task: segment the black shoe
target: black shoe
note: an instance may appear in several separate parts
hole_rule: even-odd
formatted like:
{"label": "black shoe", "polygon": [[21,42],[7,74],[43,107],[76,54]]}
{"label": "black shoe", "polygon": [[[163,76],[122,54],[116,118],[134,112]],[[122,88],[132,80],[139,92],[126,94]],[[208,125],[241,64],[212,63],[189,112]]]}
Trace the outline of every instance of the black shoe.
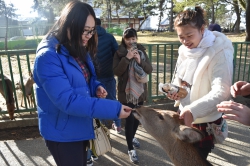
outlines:
{"label": "black shoe", "polygon": [[92,161],[94,161],[98,160],[98,157],[92,154],[91,157]]}
{"label": "black shoe", "polygon": [[92,166],[93,164],[93,162],[91,158],[87,160],[87,166]]}

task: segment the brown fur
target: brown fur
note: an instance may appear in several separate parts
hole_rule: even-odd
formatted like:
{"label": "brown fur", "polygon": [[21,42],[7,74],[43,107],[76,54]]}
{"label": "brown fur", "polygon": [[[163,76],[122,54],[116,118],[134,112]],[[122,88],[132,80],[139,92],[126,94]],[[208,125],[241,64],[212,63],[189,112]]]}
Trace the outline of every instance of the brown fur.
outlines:
{"label": "brown fur", "polygon": [[34,107],[32,92],[34,82],[33,75],[30,71],[28,79],[26,81],[25,79],[24,86],[25,95],[24,94],[23,89],[20,82],[16,84],[18,86],[15,88],[22,90],[21,106],[24,107],[24,95],[26,98],[28,102],[28,106],[30,107]]}
{"label": "brown fur", "polygon": [[[9,118],[12,120],[14,119],[14,115],[15,107],[13,94],[12,81],[9,79],[4,75],[4,82],[1,77],[0,80],[0,93],[2,94],[6,101],[7,110],[9,114]],[[5,96],[4,87],[4,83],[5,85],[6,90],[6,94]]]}
{"label": "brown fur", "polygon": [[173,111],[167,110],[155,110],[151,108],[143,107],[139,107],[141,108],[137,108],[133,114],[140,122],[148,133],[154,137],[158,141],[169,157],[175,166],[207,166],[212,165],[207,160],[203,159],[196,149],[192,143],[196,142],[200,140],[204,137],[204,134],[200,131],[194,128],[189,127],[184,125],[184,121],[179,119],[179,114]]}

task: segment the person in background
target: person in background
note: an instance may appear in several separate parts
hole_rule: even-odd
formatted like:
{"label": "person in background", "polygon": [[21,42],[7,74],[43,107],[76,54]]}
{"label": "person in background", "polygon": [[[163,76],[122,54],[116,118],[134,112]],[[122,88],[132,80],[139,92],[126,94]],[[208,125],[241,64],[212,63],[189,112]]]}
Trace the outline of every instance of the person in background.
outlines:
{"label": "person in background", "polygon": [[125,118],[130,115],[131,111],[130,107],[123,105],[119,101],[103,99],[108,95],[102,84],[96,80],[95,66],[93,61],[97,46],[97,36],[95,32],[95,14],[93,8],[86,3],[78,1],[70,1],[62,11],[59,19],[38,46],[34,66],[33,75],[36,86],[37,107],[40,133],[44,139],[45,143],[58,166],[67,166],[71,165],[78,166],[82,166],[87,164],[87,153],[86,149],[90,140],[95,138],[93,123],[93,118],[106,119]]}
{"label": "person in background", "polygon": [[[138,70],[142,72],[142,75],[146,75],[151,73],[153,69],[148,57],[145,51],[145,49],[141,44],[137,44],[137,34],[136,30],[132,28],[127,28],[123,33],[122,40],[114,56],[113,65],[113,70],[115,75],[118,76],[118,100],[122,103],[132,108],[136,107],[138,105],[143,105],[143,103],[146,99],[147,95],[147,83],[143,83],[138,81],[135,77]],[[131,114],[126,120],[125,129],[125,134],[128,147],[128,153],[130,160],[134,163],[138,163],[139,161],[138,157],[134,148],[139,148],[140,144],[138,140],[134,137],[139,124],[139,121]]]}
{"label": "person in background", "polygon": [[212,31],[216,31],[221,32],[221,28],[220,25],[215,23],[216,24],[211,24],[208,26],[208,30]]}
{"label": "person in background", "polygon": [[[217,105],[218,112],[226,113],[222,116],[225,119],[232,120],[236,121],[245,125],[250,126],[250,109],[248,106],[232,101],[224,101]],[[235,83],[233,84],[235,85],[231,86],[231,94],[234,98],[237,96],[242,96],[246,98],[250,98],[250,83],[245,81],[239,81]]]}
{"label": "person in background", "polygon": [[222,119],[222,113],[218,112],[216,106],[218,104],[222,101],[230,99],[230,87],[232,82],[233,68],[233,50],[232,42],[222,33],[214,31],[210,31],[206,29],[206,25],[204,11],[201,7],[197,6],[195,7],[186,7],[182,12],[178,14],[174,22],[174,26],[179,39],[182,44],[178,49],[179,54],[176,65],[176,72],[173,83],[178,86],[183,86],[187,88],[189,92],[185,98],[181,99],[180,98],[177,93],[167,94],[167,97],[173,100],[180,100],[179,111],[180,115],[180,119],[184,119],[185,126],[194,127],[200,130],[205,134],[205,138],[194,144],[194,145],[205,160],[214,147],[213,136],[206,131],[207,123],[211,123],[220,124]]}
{"label": "person in background", "polygon": [[[112,69],[114,53],[118,50],[118,46],[117,42],[113,35],[110,34],[106,32],[106,30],[102,27],[101,26],[101,21],[98,17],[96,20],[96,29],[98,37],[98,45],[96,58],[97,58],[99,65],[99,69],[97,73],[97,80],[104,84],[106,90],[108,94],[106,97],[106,99],[116,100],[116,81],[114,77],[113,68]],[[114,119],[114,121],[112,125],[112,128],[118,132],[116,133],[121,133],[121,120],[119,119]],[[102,123],[105,124],[105,120],[101,119]]]}

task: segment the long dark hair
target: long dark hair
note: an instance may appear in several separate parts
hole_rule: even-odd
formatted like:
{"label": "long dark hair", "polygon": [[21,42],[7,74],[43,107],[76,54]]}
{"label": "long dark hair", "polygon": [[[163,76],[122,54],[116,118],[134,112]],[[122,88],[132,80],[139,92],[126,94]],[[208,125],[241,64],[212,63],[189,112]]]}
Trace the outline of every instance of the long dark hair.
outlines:
{"label": "long dark hair", "polygon": [[183,12],[179,13],[176,18],[174,22],[174,27],[178,27],[183,26],[188,24],[200,30],[203,25],[206,25],[205,16],[205,12],[201,7],[197,6],[193,7],[186,7]]}
{"label": "long dark hair", "polygon": [[[96,18],[95,13],[92,7],[88,4],[83,2],[77,1],[70,1],[65,7],[62,11],[59,19],[48,33],[47,36],[53,35],[58,39],[59,43],[56,47],[56,51],[60,52],[61,45],[64,45],[69,51],[71,56],[80,58],[81,60],[86,61],[86,56],[88,51],[89,52],[92,59],[94,59],[95,53],[96,55],[97,42],[97,34],[94,34],[89,40],[87,44],[87,47],[82,46],[82,33],[84,30],[85,25],[87,18],[90,14],[95,20]],[[67,35],[67,29],[69,29],[70,33],[70,41]]]}
{"label": "long dark hair", "polygon": [[135,29],[131,28],[128,28],[124,30],[122,39],[121,44],[125,46],[127,49],[127,46],[126,46],[124,38],[136,37],[137,39],[137,33]]}

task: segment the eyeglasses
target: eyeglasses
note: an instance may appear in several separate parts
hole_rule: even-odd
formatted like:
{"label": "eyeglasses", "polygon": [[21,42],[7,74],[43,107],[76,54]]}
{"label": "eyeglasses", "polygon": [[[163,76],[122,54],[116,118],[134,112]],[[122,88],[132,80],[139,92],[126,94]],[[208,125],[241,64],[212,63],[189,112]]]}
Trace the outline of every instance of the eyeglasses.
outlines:
{"label": "eyeglasses", "polygon": [[89,31],[88,30],[84,30],[82,33],[82,35],[90,35],[88,34],[93,35],[96,33],[96,30],[94,29]]}

